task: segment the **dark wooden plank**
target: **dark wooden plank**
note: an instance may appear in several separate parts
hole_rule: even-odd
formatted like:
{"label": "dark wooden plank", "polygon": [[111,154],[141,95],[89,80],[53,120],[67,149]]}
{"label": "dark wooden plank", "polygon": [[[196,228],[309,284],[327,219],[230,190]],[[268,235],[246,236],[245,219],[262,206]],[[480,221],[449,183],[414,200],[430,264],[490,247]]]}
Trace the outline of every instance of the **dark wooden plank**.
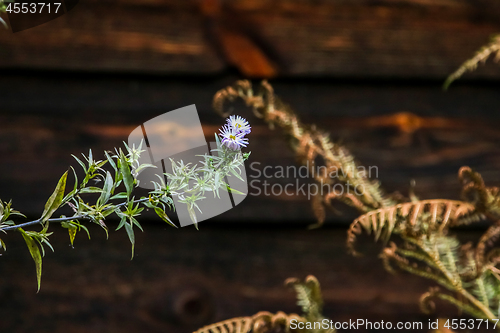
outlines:
{"label": "dark wooden plank", "polygon": [[220,71],[225,66],[207,42],[204,36],[201,16],[194,11],[183,9],[183,6],[154,8],[147,6],[120,6],[116,4],[98,4],[81,1],[73,10],[59,18],[37,27],[14,34],[6,31],[0,31],[0,54],[2,67],[15,68],[67,69],[76,70],[145,72],[154,73],[212,73]]}
{"label": "dark wooden plank", "polygon": [[[416,193],[423,198],[459,198],[459,184],[456,177],[458,169],[463,165],[468,165],[482,172],[488,184],[498,185],[499,156],[498,135],[500,97],[496,86],[458,86],[445,93],[436,86],[390,84],[374,86],[303,82],[279,82],[275,84],[277,94],[296,109],[305,123],[316,123],[332,133],[332,137],[343,142],[355,155],[362,164],[378,168],[378,174],[373,173],[389,192],[398,191],[407,195],[410,179],[416,179]],[[3,103],[0,118],[0,197],[4,200],[13,199],[15,207],[34,217],[40,213],[58,178],[71,165],[76,165],[70,155],[84,153],[91,147],[96,155],[121,145],[133,128],[157,115],[187,105],[196,104],[209,141],[223,120],[211,111],[211,97],[217,90],[232,82],[234,78],[169,80],[140,77],[74,77],[61,75],[49,79],[43,76],[18,76],[14,74],[0,78],[0,99]],[[296,184],[294,176],[284,177],[274,175],[279,169],[295,165],[294,157],[278,130],[272,131],[237,104],[237,112],[248,117],[254,127],[249,148],[253,165],[247,164],[248,177],[251,182],[250,194],[244,203],[218,217],[218,221],[255,222],[264,221],[312,223],[313,219],[307,197],[294,185],[291,196],[278,193],[278,186],[272,193],[270,186]],[[341,216],[329,215],[329,223],[349,222],[354,215],[348,213]],[[270,166],[271,179],[266,179],[261,172],[265,166]],[[406,116],[399,111],[410,111],[415,114],[414,118]],[[264,181],[268,182],[268,196],[264,195]],[[405,126],[408,121],[414,128]],[[300,185],[310,180],[301,180]]]}
{"label": "dark wooden plank", "polygon": [[[326,315],[337,321],[364,319],[375,321],[427,321],[430,317],[421,314],[418,305],[418,297],[432,284],[420,278],[406,274],[392,275],[384,271],[376,254],[380,247],[372,246],[362,248],[366,256],[354,259],[344,250],[345,230],[327,229],[308,231],[301,229],[241,229],[232,227],[218,228],[211,224],[205,224],[199,232],[191,228],[175,229],[149,225],[144,232],[137,235],[136,257],[130,262],[130,248],[124,232],[112,233],[108,242],[100,229],[91,227],[92,241],[87,240],[84,234],[77,235],[75,249],[71,249],[65,231],[58,228],[53,240],[56,252],[45,257],[41,291],[37,295],[34,266],[20,235],[13,234],[5,239],[10,247],[0,260],[0,295],[3,301],[0,305],[0,331],[5,332],[107,332],[155,332],[186,333],[209,323],[239,316],[251,315],[261,310],[295,312],[301,311],[295,304],[294,293],[283,287],[283,280],[289,277],[303,278],[311,273],[317,276],[323,288]],[[455,309],[439,303],[436,317],[461,318]],[[469,239],[480,236],[471,232],[462,235]]]}
{"label": "dark wooden plank", "polygon": [[[490,34],[500,32],[500,25],[497,19],[499,11],[498,6],[477,6],[473,4],[455,1],[441,4],[398,2],[390,4],[366,5],[323,1],[318,4],[283,1],[277,4],[268,0],[262,7],[251,8],[241,13],[282,61],[285,73],[292,75],[323,77],[328,76],[353,77],[359,78],[370,77],[401,77],[436,78],[445,77],[476,51],[479,47],[488,42]],[[500,69],[492,65],[475,73],[475,77],[498,77]]]}
{"label": "dark wooden plank", "polygon": [[[236,2],[216,1],[187,1],[179,2],[154,0],[142,3],[123,1],[83,1],[69,13],[44,25],[18,33],[0,32],[0,52],[2,68],[29,68],[158,73],[217,73],[233,65],[247,76],[355,77],[383,77],[444,78],[488,40],[490,35],[500,31],[499,15],[500,8],[494,0],[476,1],[444,0],[435,2],[417,0],[348,2],[339,0],[317,1],[240,1]],[[490,65],[469,75],[476,78],[499,78],[500,68]]]}

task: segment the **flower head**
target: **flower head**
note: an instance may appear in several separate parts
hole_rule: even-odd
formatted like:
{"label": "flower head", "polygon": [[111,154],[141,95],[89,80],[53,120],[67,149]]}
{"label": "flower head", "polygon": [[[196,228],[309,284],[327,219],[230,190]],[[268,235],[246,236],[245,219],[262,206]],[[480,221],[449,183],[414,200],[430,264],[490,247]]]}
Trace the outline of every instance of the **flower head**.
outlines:
{"label": "flower head", "polygon": [[229,125],[224,125],[220,131],[222,138],[221,143],[232,150],[238,150],[242,147],[246,147],[248,143],[248,139],[244,137],[245,133],[237,131],[235,128]]}
{"label": "flower head", "polygon": [[240,116],[236,116],[232,115],[227,119],[227,124],[237,132],[248,134],[251,132],[251,127],[246,119]]}

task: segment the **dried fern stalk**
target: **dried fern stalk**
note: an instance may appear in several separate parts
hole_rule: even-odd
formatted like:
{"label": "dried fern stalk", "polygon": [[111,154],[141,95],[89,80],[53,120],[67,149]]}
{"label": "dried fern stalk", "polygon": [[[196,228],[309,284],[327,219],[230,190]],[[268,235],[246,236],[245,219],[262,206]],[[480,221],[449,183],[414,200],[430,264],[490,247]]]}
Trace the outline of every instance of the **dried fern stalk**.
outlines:
{"label": "dried fern stalk", "polygon": [[[304,315],[300,316],[296,314],[287,314],[280,312],[273,314],[269,312],[260,312],[253,316],[236,318],[231,319],[207,326],[196,331],[193,333],[334,333],[335,329],[329,329],[317,328],[307,329],[307,323],[321,322],[324,318],[321,313],[323,302],[319,283],[314,276],[308,276],[304,282],[295,278],[291,278],[285,281],[285,285],[294,289],[297,294],[297,304],[302,308]],[[295,327],[301,322],[304,328],[300,329]]]}
{"label": "dried fern stalk", "polygon": [[446,90],[451,84],[451,83],[461,77],[466,72],[474,71],[477,67],[479,63],[484,63],[492,55],[494,55],[494,59],[497,63],[500,59],[500,35],[495,35],[488,44],[479,49],[474,56],[466,61],[454,72],[447,78],[443,86]]}
{"label": "dried fern stalk", "polygon": [[[354,158],[345,148],[330,141],[328,136],[313,125],[305,126],[291,110],[275,96],[272,88],[266,81],[262,82],[258,91],[254,91],[249,81],[239,81],[233,85],[218,92],[214,98],[214,108],[224,116],[224,103],[240,98],[251,108],[256,116],[263,119],[272,127],[281,127],[301,163],[314,168],[318,155],[324,160],[327,172],[316,175],[315,181],[328,187],[337,183],[362,185],[367,190],[360,195],[336,195],[329,190],[325,196],[312,198],[313,209],[320,226],[325,218],[325,208],[332,199],[337,199],[357,208],[363,214],[351,224],[348,232],[347,247],[355,255],[354,242],[363,229],[374,234],[376,240],[382,238],[386,243],[393,234],[399,235],[402,241],[400,245],[392,242],[379,254],[386,269],[394,273],[396,268],[434,281],[449,291],[444,293],[435,287],[421,297],[421,306],[425,313],[434,308],[433,299],[445,301],[476,317],[495,321],[500,315],[500,248],[493,248],[494,243],[500,236],[500,189],[496,187],[486,187],[481,175],[467,167],[460,168],[459,179],[462,184],[462,201],[442,199],[420,200],[412,194],[411,200],[384,195],[377,182],[372,181],[365,176],[351,172],[357,168]],[[485,218],[494,222],[474,247],[471,243],[462,245],[454,236],[448,234],[450,227],[478,222]],[[481,51],[465,68],[470,68],[493,53],[500,54],[500,36],[490,45]],[[338,178],[329,178],[330,170],[344,170],[345,176],[338,172]]]}
{"label": "dried fern stalk", "polygon": [[[262,118],[271,128],[280,127],[285,135],[295,153],[299,163],[322,171],[314,173],[315,180],[322,186],[326,187],[324,196],[317,195],[312,201],[312,207],[320,226],[325,220],[325,206],[329,206],[331,199],[335,198],[356,208],[363,213],[371,210],[394,205],[398,202],[384,194],[377,181],[370,180],[364,172],[358,172],[359,168],[352,155],[346,148],[331,141],[328,134],[318,129],[313,125],[308,127],[302,123],[289,106],[285,105],[274,93],[272,86],[266,81],[261,82],[258,90],[254,90],[251,83],[245,79],[216,93],[213,102],[214,109],[222,115],[229,115],[225,111],[224,106],[227,102],[231,102],[238,98],[242,99],[258,118]],[[345,189],[341,195],[336,193],[333,186],[339,182]],[[323,160],[324,164],[320,169],[317,159]],[[361,195],[353,189],[362,188]]]}

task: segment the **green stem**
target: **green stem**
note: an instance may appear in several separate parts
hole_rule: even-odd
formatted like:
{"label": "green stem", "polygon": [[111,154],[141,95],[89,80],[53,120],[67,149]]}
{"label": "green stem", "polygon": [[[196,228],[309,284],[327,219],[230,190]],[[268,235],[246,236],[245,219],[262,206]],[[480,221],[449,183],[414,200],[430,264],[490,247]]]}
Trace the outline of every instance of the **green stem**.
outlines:
{"label": "green stem", "polygon": [[[29,226],[40,224],[42,224],[42,219],[38,219],[36,220],[35,220],[16,225],[4,227],[5,228],[0,228],[0,230],[5,231],[14,230],[19,228],[23,228]],[[51,223],[58,222],[62,222],[79,219],[86,219],[91,220],[92,218],[90,216],[86,215],[75,215],[70,217],[56,218],[50,219],[45,222],[47,222]],[[135,200],[132,202],[137,203],[144,202],[150,199],[148,198],[145,198],[141,199]],[[124,206],[128,204],[128,202],[124,202],[117,205],[109,209],[115,209],[116,207],[120,207]]]}

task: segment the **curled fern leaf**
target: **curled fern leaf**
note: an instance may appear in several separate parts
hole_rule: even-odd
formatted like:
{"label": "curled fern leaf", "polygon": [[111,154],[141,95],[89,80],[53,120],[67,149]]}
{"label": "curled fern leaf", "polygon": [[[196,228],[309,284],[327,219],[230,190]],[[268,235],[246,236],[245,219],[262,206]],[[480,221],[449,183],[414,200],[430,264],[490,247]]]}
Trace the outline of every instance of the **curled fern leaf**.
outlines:
{"label": "curled fern leaf", "polygon": [[240,317],[227,320],[214,324],[206,326],[192,333],[264,333],[281,332],[284,330],[288,331],[292,320],[296,320],[298,322],[304,322],[305,319],[295,314],[288,315],[282,312],[274,314],[267,312],[260,312],[251,317]]}
{"label": "curled fern leaf", "polygon": [[239,318],[235,318],[207,326],[200,329],[193,333],[218,333],[222,332],[229,333],[246,333],[251,331],[252,325],[252,317],[243,317]]}
{"label": "curled fern leaf", "polygon": [[448,227],[450,223],[461,224],[477,219],[474,205],[466,202],[440,199],[435,199],[431,200],[423,200],[415,202],[409,202],[396,205],[389,207],[371,211],[354,220],[349,229],[348,234],[347,247],[355,255],[354,245],[357,235],[361,234],[363,228],[368,234],[373,233],[377,241],[381,237],[386,243],[393,232],[399,233],[418,234],[427,233],[431,231],[441,231]]}
{"label": "curled fern leaf", "polygon": [[301,307],[304,314],[306,318],[310,321],[317,321],[322,319],[322,314],[323,301],[319,281],[313,276],[308,276],[303,283],[298,278],[291,278],[286,280],[285,283],[286,286],[291,287],[296,291],[297,295],[297,304]]}
{"label": "curled fern leaf", "polygon": [[439,288],[435,287],[431,287],[429,291],[421,295],[419,302],[419,305],[422,312],[426,314],[430,314],[434,312],[435,308],[435,304],[433,300],[436,296],[439,290]]}
{"label": "curled fern leaf", "polygon": [[459,171],[459,179],[462,184],[462,195],[463,199],[473,204],[476,208],[479,211],[489,215],[494,218],[500,218],[500,188],[496,187],[486,187],[486,186],[482,177],[478,172],[473,171],[470,167],[464,166]]}

